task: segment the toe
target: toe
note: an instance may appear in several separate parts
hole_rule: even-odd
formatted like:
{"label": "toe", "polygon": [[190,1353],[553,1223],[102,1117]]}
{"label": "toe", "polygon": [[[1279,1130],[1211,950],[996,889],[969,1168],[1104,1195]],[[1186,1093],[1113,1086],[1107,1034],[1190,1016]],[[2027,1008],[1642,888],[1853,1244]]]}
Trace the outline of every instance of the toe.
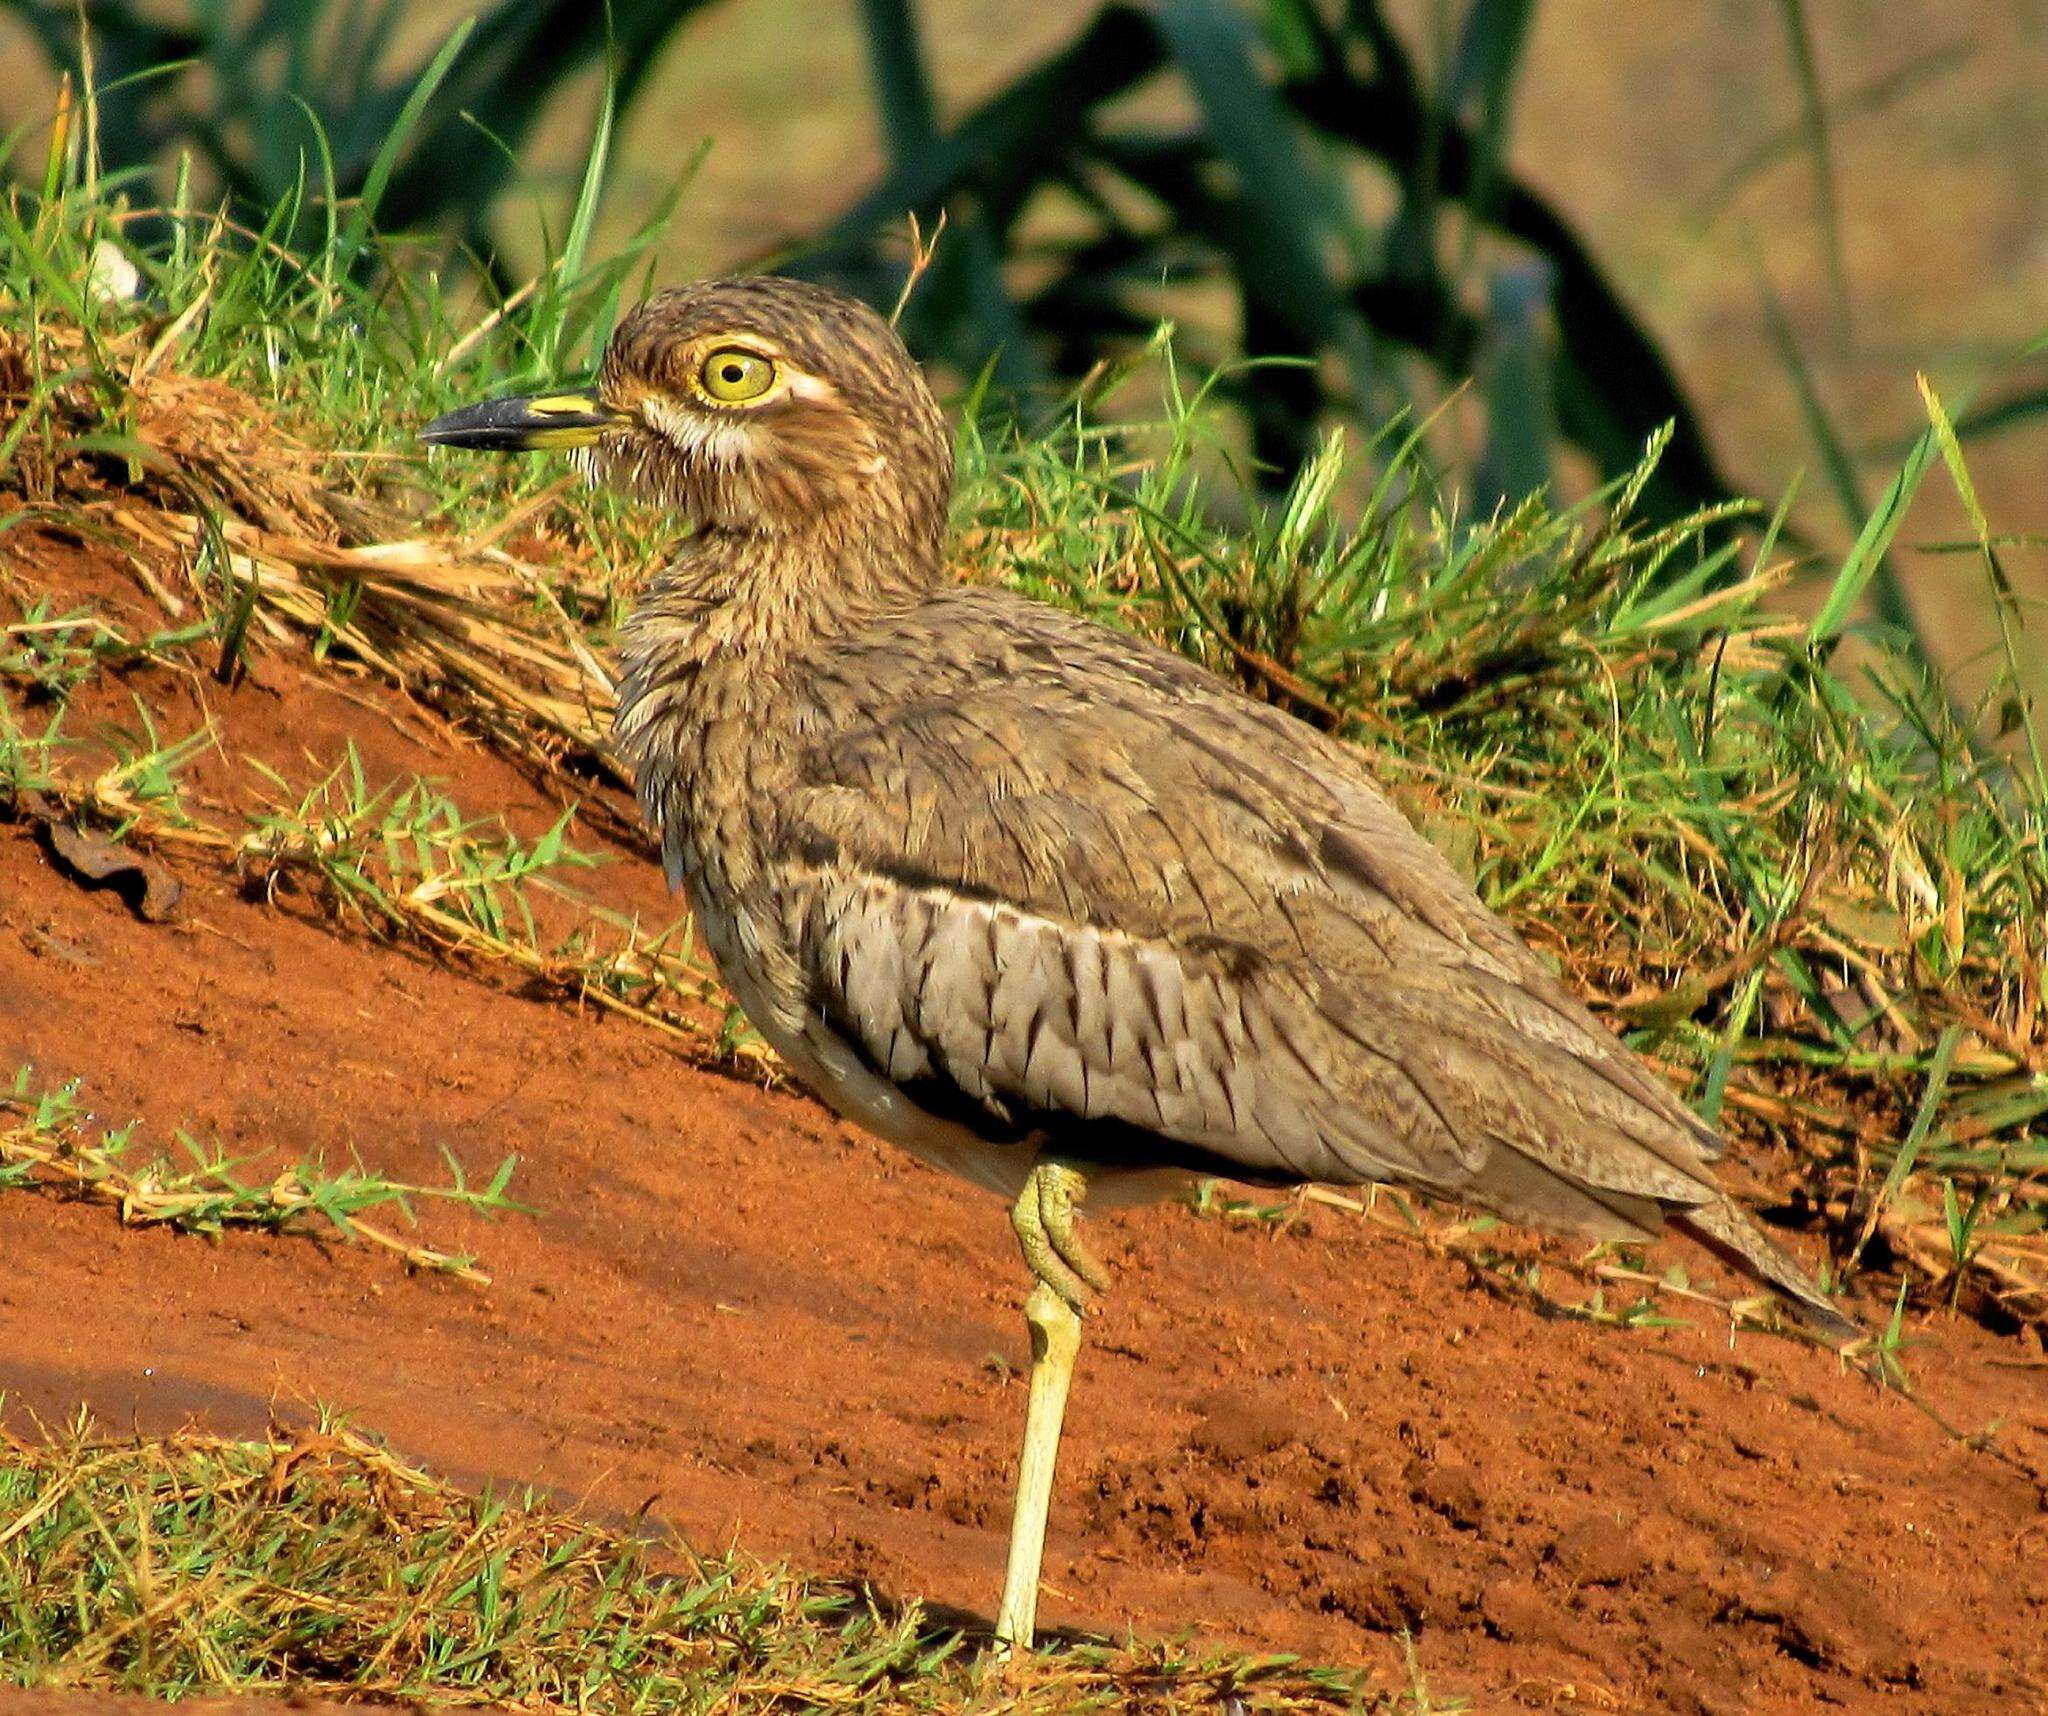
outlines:
{"label": "toe", "polygon": [[1085,1181],[1078,1172],[1060,1163],[1046,1163],[1037,1173],[1039,1222],[1049,1244],[1072,1275],[1098,1293],[1106,1292],[1112,1283],[1108,1272],[1082,1239],[1076,1228],[1080,1199],[1085,1190]]}

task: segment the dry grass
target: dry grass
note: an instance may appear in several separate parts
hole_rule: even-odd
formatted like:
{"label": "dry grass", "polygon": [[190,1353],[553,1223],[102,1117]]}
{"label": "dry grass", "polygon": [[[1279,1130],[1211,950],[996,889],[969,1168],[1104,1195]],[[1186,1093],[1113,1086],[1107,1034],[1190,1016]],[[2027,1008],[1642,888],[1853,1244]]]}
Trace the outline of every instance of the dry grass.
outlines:
{"label": "dry grass", "polygon": [[532,1709],[887,1713],[1062,1712],[1099,1707],[1138,1712],[1272,1711],[1413,1711],[1412,1689],[1377,1688],[1368,1675],[1310,1669],[1288,1658],[1198,1657],[1170,1647],[1079,1643],[1003,1668],[977,1638],[863,1590],[812,1582],[738,1557],[703,1558],[678,1541],[649,1542],[532,1497],[469,1496],[396,1459],[375,1443],[333,1422],[246,1442],[189,1433],[166,1439],[107,1439],[83,1423],[29,1442],[0,1435],[0,1681],[170,1693],[279,1687],[362,1698]]}
{"label": "dry grass", "polygon": [[[499,547],[552,496],[543,495],[473,536],[418,533],[390,508],[334,485],[327,462],[300,443],[258,402],[221,382],[193,378],[162,359],[164,332],[142,323],[113,332],[91,354],[79,329],[39,329],[32,351],[19,333],[0,324],[0,396],[28,397],[28,378],[77,373],[90,358],[121,373],[127,426],[113,450],[78,452],[80,441],[101,442],[108,428],[100,399],[82,382],[55,389],[43,402],[42,435],[26,439],[11,476],[21,499],[62,518],[72,530],[116,547],[174,623],[198,611],[237,616],[216,670],[231,678],[237,653],[253,643],[313,643],[337,651],[480,730],[514,756],[549,768],[570,759],[619,784],[630,784],[607,747],[612,683],[571,615],[609,614],[618,593],[564,556],[542,565]],[[62,450],[41,460],[30,455],[43,446]]]}

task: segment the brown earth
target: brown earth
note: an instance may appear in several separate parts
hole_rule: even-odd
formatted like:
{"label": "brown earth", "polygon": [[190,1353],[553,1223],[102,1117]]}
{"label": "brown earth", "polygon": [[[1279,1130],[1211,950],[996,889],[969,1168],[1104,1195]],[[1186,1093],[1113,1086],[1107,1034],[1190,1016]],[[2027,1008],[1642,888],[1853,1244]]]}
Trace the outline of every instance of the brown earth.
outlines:
{"label": "brown earth", "polygon": [[[494,1286],[413,1274],[371,1246],[122,1228],[106,1209],[44,1196],[0,1195],[0,1387],[10,1421],[68,1416],[84,1401],[110,1425],[247,1432],[328,1403],[458,1481],[542,1484],[610,1519],[646,1512],[691,1537],[986,1614],[998,1587],[1021,1390],[1020,1267],[999,1205],[856,1134],[802,1095],[706,1070],[635,1025],[333,929],[294,897],[253,901],[222,871],[194,865],[172,922],[144,923],[121,897],[60,875],[32,827],[0,823],[0,1073],[30,1060],[47,1082],[81,1075],[98,1116],[296,1159],[308,1151],[435,1183],[444,1145],[477,1172],[517,1149],[515,1193],[539,1212],[491,1219],[426,1207],[425,1238],[482,1255]],[[1401,1685],[1404,1629],[1433,1693],[1488,1710],[2005,1712],[2048,1708],[2048,1372],[2037,1350],[1943,1318],[1914,1328],[1910,1365],[1929,1402],[1967,1429],[1999,1422],[1997,1456],[1968,1449],[1825,1353],[1702,1318],[1693,1328],[1633,1332],[1549,1319],[1476,1289],[1459,1266],[1327,1208],[1280,1227],[1201,1219],[1175,1204],[1105,1218],[1097,1238],[1120,1278],[1083,1351],[1048,1548],[1046,1617],[1057,1626],[1178,1635],[1376,1665]],[[435,775],[464,808],[533,832],[558,814],[547,792],[387,692],[273,655],[237,690],[152,667],[125,675],[109,716],[139,697],[166,735],[213,717],[229,750],[308,779],[356,739],[372,777]],[[58,542],[12,532],[14,569],[67,595],[139,605],[139,592]],[[589,891],[653,920],[673,911],[646,862],[620,847]],[[213,757],[193,771],[197,796],[225,807],[249,796],[247,763]]]}

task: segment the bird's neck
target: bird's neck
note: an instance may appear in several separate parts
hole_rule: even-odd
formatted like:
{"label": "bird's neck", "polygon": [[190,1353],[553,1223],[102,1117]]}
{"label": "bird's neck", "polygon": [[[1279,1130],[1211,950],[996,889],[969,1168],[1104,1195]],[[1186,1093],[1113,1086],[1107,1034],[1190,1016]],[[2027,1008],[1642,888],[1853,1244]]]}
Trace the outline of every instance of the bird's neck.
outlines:
{"label": "bird's neck", "polygon": [[616,737],[642,778],[658,759],[686,752],[705,727],[736,722],[767,729],[793,667],[883,617],[918,605],[944,577],[938,531],[917,540],[890,530],[861,534],[828,517],[804,528],[770,533],[711,528],[693,532],[643,593],[623,629]]}
{"label": "bird's neck", "polygon": [[659,669],[686,671],[730,661],[756,676],[771,675],[791,655],[861,629],[878,617],[913,606],[929,594],[942,578],[942,558],[936,533],[922,541],[897,531],[857,531],[828,518],[800,529],[768,532],[702,527],[680,541],[670,563],[653,578],[625,625],[624,652],[629,674],[643,664]]}

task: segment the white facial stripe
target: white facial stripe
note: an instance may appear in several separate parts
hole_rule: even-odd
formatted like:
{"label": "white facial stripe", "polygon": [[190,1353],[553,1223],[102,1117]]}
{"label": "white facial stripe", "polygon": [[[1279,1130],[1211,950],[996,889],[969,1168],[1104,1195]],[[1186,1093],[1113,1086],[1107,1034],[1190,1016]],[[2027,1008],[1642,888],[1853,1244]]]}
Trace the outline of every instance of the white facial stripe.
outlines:
{"label": "white facial stripe", "polygon": [[639,439],[652,453],[654,440],[665,444],[668,456],[647,459],[646,466],[670,503],[688,506],[699,519],[730,523],[753,516],[756,511],[754,484],[759,453],[758,431],[742,409],[724,413],[713,407],[681,406],[663,397],[645,396],[637,407],[648,434]]}
{"label": "white facial stripe", "polygon": [[645,421],[686,455],[722,462],[733,462],[744,458],[751,449],[751,435],[740,414],[713,417],[703,410],[681,410],[664,399],[650,396],[642,400],[640,408]]}

